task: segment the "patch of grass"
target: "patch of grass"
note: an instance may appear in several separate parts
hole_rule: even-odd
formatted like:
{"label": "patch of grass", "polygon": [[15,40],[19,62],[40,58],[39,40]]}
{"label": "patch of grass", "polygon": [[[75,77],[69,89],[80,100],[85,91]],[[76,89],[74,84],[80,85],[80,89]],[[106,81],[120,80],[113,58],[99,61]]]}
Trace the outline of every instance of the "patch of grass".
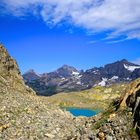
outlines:
{"label": "patch of grass", "polygon": [[129,134],[132,136],[135,136],[136,134],[136,130],[137,129],[133,128],[129,130]]}
{"label": "patch of grass", "polygon": [[104,124],[108,121],[106,120],[108,119],[104,118],[102,119],[97,122],[96,123],[93,128],[94,130],[98,129]]}
{"label": "patch of grass", "polygon": [[112,108],[102,113],[102,115],[101,119],[98,120],[93,127],[94,131],[96,129],[98,129],[103,125],[106,123],[107,123],[107,121],[111,113],[112,114],[114,111],[114,109]]}
{"label": "patch of grass", "polygon": [[65,103],[64,102],[60,102],[59,106],[62,107],[66,106],[65,105]]}

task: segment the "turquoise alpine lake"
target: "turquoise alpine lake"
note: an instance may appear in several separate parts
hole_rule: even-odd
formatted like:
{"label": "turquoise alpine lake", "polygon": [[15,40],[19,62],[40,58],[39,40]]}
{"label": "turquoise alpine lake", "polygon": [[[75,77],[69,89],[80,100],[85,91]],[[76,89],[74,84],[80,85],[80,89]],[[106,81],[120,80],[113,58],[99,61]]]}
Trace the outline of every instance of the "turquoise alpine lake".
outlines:
{"label": "turquoise alpine lake", "polygon": [[81,108],[83,109],[79,108],[72,108],[70,107],[65,109],[70,112],[72,114],[77,117],[77,116],[81,116],[90,117],[95,116],[99,111],[89,109],[85,109]]}

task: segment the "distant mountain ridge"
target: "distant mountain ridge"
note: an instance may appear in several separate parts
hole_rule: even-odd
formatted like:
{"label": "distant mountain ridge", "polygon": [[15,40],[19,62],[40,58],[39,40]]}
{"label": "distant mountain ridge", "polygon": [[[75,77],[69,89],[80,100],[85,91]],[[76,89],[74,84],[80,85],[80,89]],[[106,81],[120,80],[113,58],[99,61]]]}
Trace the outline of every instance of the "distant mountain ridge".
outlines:
{"label": "distant mountain ridge", "polygon": [[55,71],[53,72],[41,74],[40,75],[34,72],[34,70],[31,70],[22,75],[23,76],[25,83],[31,87],[36,91],[38,95],[51,95],[56,94],[56,93],[65,91],[66,92],[73,91],[77,91],[91,88],[92,87],[99,85],[100,86],[105,86],[116,83],[125,82],[129,82],[135,79],[140,77],[140,65],[139,65],[129,62],[125,59],[119,61],[117,61],[113,63],[105,65],[104,67],[98,67],[100,68],[95,67],[91,69],[84,71],[80,71],[73,67],[72,66],[64,65]]}

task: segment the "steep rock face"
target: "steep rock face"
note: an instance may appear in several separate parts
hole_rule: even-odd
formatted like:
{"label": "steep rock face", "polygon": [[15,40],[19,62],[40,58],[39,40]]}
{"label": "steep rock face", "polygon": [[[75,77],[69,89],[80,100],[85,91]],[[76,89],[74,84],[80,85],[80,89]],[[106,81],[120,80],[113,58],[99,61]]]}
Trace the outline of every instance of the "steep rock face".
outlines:
{"label": "steep rock face", "polygon": [[[15,60],[12,58],[2,44],[1,46],[0,44],[0,82],[1,80],[0,84],[7,88],[13,89],[14,91],[14,89],[25,92],[29,92],[29,91],[33,92],[33,90],[26,86],[24,83],[23,79],[21,75],[17,64]],[[4,90],[4,88],[2,89],[1,87],[1,90]]]}
{"label": "steep rock face", "polygon": [[140,76],[140,69],[135,69],[131,75],[131,77],[130,78],[134,80],[135,79],[139,78]]}
{"label": "steep rock face", "polygon": [[121,96],[120,101],[120,107],[122,108],[127,106],[128,98],[130,99],[130,97],[134,97],[135,100],[137,92],[140,90],[140,79],[136,79],[136,80],[130,83],[127,88],[123,95]]}
{"label": "steep rock face", "polygon": [[140,79],[138,79],[136,80],[129,84],[129,85],[126,91],[122,96],[120,99],[120,107],[122,108],[127,107],[132,108],[133,117],[134,121],[134,127],[135,127],[137,132],[140,138]]}

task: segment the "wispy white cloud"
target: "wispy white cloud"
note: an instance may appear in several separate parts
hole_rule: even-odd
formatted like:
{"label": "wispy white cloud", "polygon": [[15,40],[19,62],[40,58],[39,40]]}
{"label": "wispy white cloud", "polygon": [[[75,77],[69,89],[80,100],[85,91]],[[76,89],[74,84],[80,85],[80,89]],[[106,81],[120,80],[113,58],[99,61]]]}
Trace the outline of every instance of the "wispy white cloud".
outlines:
{"label": "wispy white cloud", "polygon": [[113,44],[123,42],[130,39],[127,38],[125,38],[121,39],[109,40],[107,42],[107,40],[105,41],[109,44]]}
{"label": "wispy white cloud", "polygon": [[105,31],[109,31],[109,32],[106,37],[106,39],[115,39],[121,36],[125,36],[127,40],[128,39],[140,39],[140,0],[2,0],[0,3],[4,7],[7,12],[14,15],[15,16],[26,16],[26,14],[31,13],[35,16],[39,16],[49,25],[56,25],[64,21],[75,26],[81,27],[84,28],[93,33],[97,33]]}

